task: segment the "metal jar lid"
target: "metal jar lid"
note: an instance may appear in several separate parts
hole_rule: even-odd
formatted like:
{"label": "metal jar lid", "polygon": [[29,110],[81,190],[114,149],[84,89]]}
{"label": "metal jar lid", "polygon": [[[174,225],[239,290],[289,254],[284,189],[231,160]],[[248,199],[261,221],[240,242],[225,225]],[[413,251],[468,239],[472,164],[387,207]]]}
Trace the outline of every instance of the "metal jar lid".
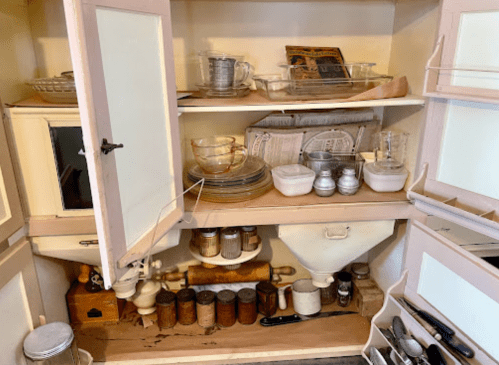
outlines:
{"label": "metal jar lid", "polygon": [[199,232],[200,236],[205,237],[213,237],[217,235],[218,233],[218,228],[202,228],[204,229],[200,229]]}
{"label": "metal jar lid", "polygon": [[224,229],[221,233],[221,238],[224,239],[233,239],[238,237],[239,235],[240,237],[239,229],[234,227]]}
{"label": "metal jar lid", "polygon": [[176,296],[173,292],[163,289],[157,294],[156,299],[156,304],[161,305],[167,305],[175,301]]}
{"label": "metal jar lid", "polygon": [[206,305],[210,304],[213,302],[214,302],[216,295],[217,294],[212,291],[208,290],[205,290],[198,293],[197,292],[196,299],[199,304]]}
{"label": "metal jar lid", "polygon": [[243,226],[242,225],[241,230],[245,232],[249,232],[256,231],[257,227],[255,226]]}
{"label": "metal jar lid", "polygon": [[195,298],[196,294],[194,290],[190,288],[186,288],[179,290],[177,293],[177,300],[180,302],[187,302],[192,300]]}
{"label": "metal jar lid", "polygon": [[251,303],[256,301],[256,291],[253,289],[248,288],[244,288],[240,290],[239,290],[237,294],[237,297],[240,303]]}
{"label": "metal jar lid", "polygon": [[24,341],[24,352],[27,357],[33,360],[41,360],[48,359],[61,353],[71,346],[74,336],[72,329],[68,324],[61,322],[54,322],[39,327],[34,330],[28,335]]}
{"label": "metal jar lid", "polygon": [[351,265],[351,269],[353,273],[357,278],[358,279],[364,279],[368,278],[370,272],[369,265],[366,263],[354,263]]}
{"label": "metal jar lid", "polygon": [[234,291],[226,289],[219,292],[218,291],[217,298],[217,302],[223,304],[231,304],[235,302],[236,298],[236,294]]}

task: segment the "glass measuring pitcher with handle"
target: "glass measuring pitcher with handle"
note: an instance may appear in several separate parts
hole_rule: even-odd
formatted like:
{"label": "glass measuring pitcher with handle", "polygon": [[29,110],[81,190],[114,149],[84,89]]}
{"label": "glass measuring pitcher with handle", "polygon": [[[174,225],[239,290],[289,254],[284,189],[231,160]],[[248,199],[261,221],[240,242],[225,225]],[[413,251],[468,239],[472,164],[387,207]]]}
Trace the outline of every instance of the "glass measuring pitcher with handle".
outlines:
{"label": "glass measuring pitcher with handle", "polygon": [[408,135],[407,133],[400,133],[392,131],[382,131],[375,134],[375,158],[374,167],[378,170],[392,170],[402,168],[404,165],[406,154]]}
{"label": "glass measuring pitcher with handle", "polygon": [[243,62],[244,56],[236,56],[221,52],[215,51],[199,52],[200,77],[202,85],[218,91],[224,91],[242,85],[250,78],[251,66],[248,62]]}

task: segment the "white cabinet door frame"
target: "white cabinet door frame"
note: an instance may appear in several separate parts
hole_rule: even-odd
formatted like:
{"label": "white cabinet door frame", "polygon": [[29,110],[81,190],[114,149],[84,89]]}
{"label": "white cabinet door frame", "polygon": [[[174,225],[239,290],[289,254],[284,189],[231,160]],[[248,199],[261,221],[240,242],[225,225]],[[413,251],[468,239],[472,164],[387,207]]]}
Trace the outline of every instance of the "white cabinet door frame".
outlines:
{"label": "white cabinet door frame", "polygon": [[[127,265],[143,258],[149,251],[152,245],[164,235],[183,216],[183,200],[174,198],[182,194],[180,143],[173,58],[169,1],[159,0],[138,1],[134,0],[64,0],[69,40],[78,96],[78,100],[95,215],[105,284],[107,288],[127,272]],[[118,130],[114,113],[122,110],[116,107],[116,99],[129,97],[136,90],[116,88],[113,83],[132,80],[148,92],[135,73],[119,74],[120,80],[111,77],[112,73],[136,55],[130,52],[117,60],[113,48],[128,42],[129,38],[124,38],[122,42],[108,42],[106,37],[113,32],[106,28],[111,21],[102,21],[104,16],[113,19],[118,18],[129,31],[128,35],[121,36],[131,38],[135,36],[129,29],[144,20],[146,26],[152,25],[152,33],[143,37],[144,42],[133,38],[131,47],[138,47],[154,38],[158,47],[152,53],[158,60],[159,75],[156,79],[149,77],[150,83],[160,79],[159,92],[151,96],[151,103],[124,101],[123,109],[132,107],[143,110],[144,116],[159,104],[165,120],[164,124],[165,136],[158,136],[169,141],[160,147],[168,154],[168,167],[159,160],[159,169],[168,170],[166,175],[171,181],[153,181],[154,177],[143,182],[144,190],[150,181],[156,183],[155,188],[167,186],[164,190],[171,189],[164,200],[153,202],[164,206],[173,200],[167,213],[158,218],[160,211],[157,206],[153,207],[149,226],[140,232],[140,237],[131,240],[126,230],[134,229],[130,219],[125,220],[127,193],[130,189],[117,167],[142,134],[151,133],[148,122],[159,124],[145,117],[132,133],[128,133],[129,141],[114,140],[113,136]],[[101,153],[101,145],[105,137],[110,143],[123,143],[125,147],[106,154]],[[148,73],[147,55],[140,55],[144,61],[144,74]],[[109,68],[109,54],[117,66]],[[146,160],[154,161],[158,156],[151,153]],[[141,178],[138,174],[132,174],[130,180]],[[113,35],[119,37],[121,29],[117,28]],[[140,26],[135,28],[140,35],[144,31]],[[149,143],[143,142],[142,146],[147,150]],[[153,99],[160,93],[160,102]],[[140,213],[134,217],[141,219]]]}

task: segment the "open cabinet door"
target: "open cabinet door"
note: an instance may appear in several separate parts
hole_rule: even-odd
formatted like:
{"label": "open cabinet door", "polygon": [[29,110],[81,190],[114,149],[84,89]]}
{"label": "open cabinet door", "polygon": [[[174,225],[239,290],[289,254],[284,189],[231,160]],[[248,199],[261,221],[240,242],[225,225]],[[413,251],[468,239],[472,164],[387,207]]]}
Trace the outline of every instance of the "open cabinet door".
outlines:
{"label": "open cabinet door", "polygon": [[25,364],[22,348],[23,341],[27,334],[40,324],[40,316],[44,315],[42,299],[34,264],[30,243],[23,239],[9,246],[8,239],[24,226],[24,220],[7,143],[3,121],[3,109],[0,101],[0,313],[3,313],[0,317],[0,365]]}
{"label": "open cabinet door", "polygon": [[181,219],[183,212],[183,200],[174,199],[182,193],[180,150],[170,15],[170,5],[168,0],[64,0],[69,41],[76,84],[86,157],[88,166],[105,285],[107,289],[128,271],[126,266],[146,256],[153,244]]}

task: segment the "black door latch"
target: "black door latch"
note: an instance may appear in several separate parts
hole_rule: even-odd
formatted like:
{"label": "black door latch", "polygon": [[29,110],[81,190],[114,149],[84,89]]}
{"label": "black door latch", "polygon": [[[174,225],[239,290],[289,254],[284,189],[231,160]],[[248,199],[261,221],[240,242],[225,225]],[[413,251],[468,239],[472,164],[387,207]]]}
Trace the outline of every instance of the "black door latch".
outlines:
{"label": "black door latch", "polygon": [[116,144],[108,143],[107,139],[105,137],[102,142],[101,149],[102,152],[107,155],[110,152],[117,148],[122,148],[124,147],[123,144]]}

